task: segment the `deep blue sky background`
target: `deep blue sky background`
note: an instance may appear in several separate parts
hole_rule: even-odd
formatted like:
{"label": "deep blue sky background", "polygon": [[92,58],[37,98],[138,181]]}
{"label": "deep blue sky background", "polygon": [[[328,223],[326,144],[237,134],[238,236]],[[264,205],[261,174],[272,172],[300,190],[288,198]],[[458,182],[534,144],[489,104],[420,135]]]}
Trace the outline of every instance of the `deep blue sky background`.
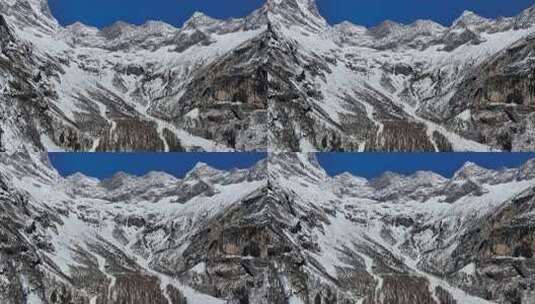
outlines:
{"label": "deep blue sky background", "polygon": [[451,25],[453,21],[459,17],[464,10],[471,10],[482,16],[495,18],[501,16],[512,16],[516,15],[525,9],[535,4],[535,0],[417,0],[317,0],[321,11],[330,23],[338,23],[345,20],[349,20],[356,24],[368,26],[373,26],[387,19],[407,24],[419,19],[430,19],[447,26]]}
{"label": "deep blue sky background", "polygon": [[247,15],[259,7],[265,0],[49,0],[49,5],[53,14],[63,26],[79,21],[92,26],[101,27],[113,24],[116,21],[124,21],[135,24],[142,24],[148,20],[161,20],[173,25],[180,27],[196,11],[200,11],[210,16],[224,19],[232,17],[239,17]]}
{"label": "deep blue sky background", "polygon": [[81,172],[86,175],[102,179],[111,177],[116,173],[121,171],[136,175],[143,175],[151,171],[164,171],[177,177],[181,178],[199,162],[204,162],[218,169],[249,168],[267,156],[263,153],[49,153],[49,157],[53,166],[57,169],[62,176],[66,176],[71,175],[77,172]]}
{"label": "deep blue sky background", "polygon": [[[121,20],[136,24],[141,24],[148,20],[162,20],[179,27],[196,11],[201,11],[210,16],[221,18],[238,17],[246,15],[262,5],[264,0],[118,0],[49,0],[49,4],[53,13],[61,24],[65,25],[80,21],[86,24],[101,27],[111,24],[116,21]],[[316,0],[321,12],[331,24],[349,20],[356,24],[364,25],[369,27],[388,19],[404,23],[409,23],[417,19],[431,19],[448,26],[465,10],[471,10],[485,17],[512,16],[534,4],[535,0],[387,0]]]}
{"label": "deep blue sky background", "polygon": [[[64,177],[79,172],[98,178],[108,178],[121,171],[136,175],[142,175],[152,171],[163,171],[182,178],[199,160],[219,169],[247,168],[252,166],[266,157],[266,153],[48,153],[52,164]],[[397,172],[403,174],[411,174],[420,170],[429,170],[440,174],[446,177],[451,177],[465,162],[470,161],[487,168],[499,169],[505,167],[518,167],[530,159],[535,158],[535,153],[393,153],[318,153],[317,156],[321,164],[330,175],[335,175],[345,172],[350,172],[357,176],[369,178],[377,177],[387,171]]]}
{"label": "deep blue sky background", "polygon": [[451,177],[462,165],[468,161],[473,162],[483,167],[494,169],[500,169],[504,167],[518,167],[525,163],[529,159],[535,158],[535,153],[325,153],[317,155],[320,163],[331,176],[336,175],[346,172],[350,172],[354,175],[369,178],[375,178],[387,171],[408,175],[420,170],[432,171],[440,174],[446,177]]}

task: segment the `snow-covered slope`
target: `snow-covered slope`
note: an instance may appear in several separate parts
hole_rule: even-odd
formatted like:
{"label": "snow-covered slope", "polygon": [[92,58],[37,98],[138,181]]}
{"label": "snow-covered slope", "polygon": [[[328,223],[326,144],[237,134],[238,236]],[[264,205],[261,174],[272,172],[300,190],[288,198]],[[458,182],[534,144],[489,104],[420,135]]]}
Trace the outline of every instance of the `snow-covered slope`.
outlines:
{"label": "snow-covered slope", "polygon": [[[533,102],[531,72],[535,8],[528,8],[518,16],[491,20],[467,11],[448,28],[424,19],[408,25],[387,21],[370,29],[346,22],[333,26],[328,25],[318,14],[313,1],[271,1],[288,4],[285,13],[274,10],[269,28],[273,36],[269,112],[273,126],[270,130],[270,146],[275,151],[446,151],[533,150]],[[310,15],[311,23],[300,22],[287,16],[292,9],[290,2],[301,9],[308,7],[308,13],[296,12],[296,16]]]}
{"label": "snow-covered slope", "polygon": [[[0,79],[0,87],[8,105],[3,105],[2,128],[6,134],[4,141],[9,148],[21,146],[28,139],[48,150],[121,151],[193,151],[265,150],[265,96],[262,92],[263,74],[259,66],[262,60],[257,44],[267,24],[254,14],[243,19],[215,20],[198,12],[180,28],[156,21],[150,21],[140,26],[119,22],[101,30],[78,23],[62,28],[50,14],[46,0],[15,0],[2,3],[3,27],[13,33],[12,48],[2,46],[2,75],[8,79]],[[30,111],[30,132],[16,119]],[[24,58],[15,58],[16,49],[24,54]],[[27,77],[19,74],[17,69],[23,69]]]}
{"label": "snow-covered slope", "polygon": [[517,169],[490,170],[468,163],[449,179],[430,172],[418,172],[410,176],[389,173],[371,181],[347,174],[331,177],[320,166],[313,154],[273,154],[252,168],[227,172],[200,163],[181,180],[157,171],[141,177],[121,173],[102,181],[77,174],[64,179],[48,164],[47,155],[26,151],[0,158],[0,302],[8,304],[32,303],[131,303],[135,304],[170,303],[395,303],[528,303],[533,296],[535,275],[534,260],[535,160]]}
{"label": "snow-covered slope", "polygon": [[197,12],[180,29],[154,20],[138,26],[119,22],[101,30],[77,23],[62,28],[51,15],[45,0],[10,0],[1,2],[1,31],[11,33],[1,36],[0,79],[3,143],[10,150],[27,143],[48,150],[121,151],[251,151],[444,151],[535,150],[533,135],[534,123],[532,82],[535,9],[530,7],[517,16],[491,20],[466,11],[449,27],[425,20],[406,25],[388,21],[370,29],[347,22],[331,26],[321,16],[314,0],[269,0],[248,16],[239,19],[217,20]]}
{"label": "snow-covered slope", "polygon": [[286,294],[299,303],[460,303],[528,303],[533,296],[535,274],[533,265],[534,235],[535,182],[534,175],[535,161],[530,161],[519,169],[487,170],[469,162],[449,180],[431,172],[419,172],[407,177],[387,172],[380,178],[369,180],[346,174],[330,178],[323,170],[313,155],[299,154],[282,154],[270,156],[268,163],[270,182],[281,204],[276,207],[286,209],[278,219],[285,224],[282,232],[304,260],[300,265],[298,274],[288,271]]}
{"label": "snow-covered slope", "polygon": [[194,276],[200,265],[185,265],[184,252],[190,251],[196,235],[205,229],[206,223],[232,206],[248,200],[266,186],[264,161],[249,169],[226,172],[199,165],[181,180],[163,173],[154,172],[140,178],[119,173],[109,180],[98,180],[78,174],[63,179],[49,164],[46,155],[25,151],[10,155],[0,155],[0,206],[2,217],[0,224],[0,302],[5,304],[38,303],[192,303],[224,303],[202,290],[194,291],[186,277]]}

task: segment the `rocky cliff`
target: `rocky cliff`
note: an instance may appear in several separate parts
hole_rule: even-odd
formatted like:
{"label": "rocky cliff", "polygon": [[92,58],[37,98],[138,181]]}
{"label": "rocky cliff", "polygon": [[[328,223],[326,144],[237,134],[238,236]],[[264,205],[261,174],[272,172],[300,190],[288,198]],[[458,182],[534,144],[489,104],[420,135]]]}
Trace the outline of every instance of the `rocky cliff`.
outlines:
{"label": "rocky cliff", "polygon": [[[532,85],[530,54],[534,21],[534,8],[528,8],[518,16],[491,20],[467,11],[448,27],[423,19],[407,25],[386,21],[373,28],[367,28],[347,22],[331,26],[320,16],[313,1],[290,0],[286,1],[268,1],[275,7],[284,5],[284,10],[274,10],[270,15],[272,37],[270,94],[271,146],[278,151],[491,151],[533,151],[531,131],[533,107],[530,89]],[[309,16],[301,19],[289,18],[287,11],[296,11],[295,16]]]}
{"label": "rocky cliff", "polygon": [[6,102],[2,103],[2,128],[6,133],[4,144],[14,151],[29,140],[45,150],[92,151],[201,151],[266,150],[266,74],[263,60],[265,49],[262,36],[266,26],[262,13],[256,12],[242,19],[216,20],[198,12],[180,28],[152,20],[139,26],[118,22],[106,28],[98,29],[78,23],[62,28],[50,14],[45,0],[17,0],[2,3],[1,31],[10,34],[2,35],[2,39],[11,42],[2,44],[2,76],[0,84]]}

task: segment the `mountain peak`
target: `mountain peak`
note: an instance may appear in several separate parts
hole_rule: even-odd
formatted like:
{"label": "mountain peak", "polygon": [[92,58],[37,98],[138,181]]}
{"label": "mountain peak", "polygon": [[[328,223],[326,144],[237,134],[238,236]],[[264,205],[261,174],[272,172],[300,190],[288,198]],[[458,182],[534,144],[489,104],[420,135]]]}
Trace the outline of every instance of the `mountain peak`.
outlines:
{"label": "mountain peak", "polygon": [[393,34],[399,33],[404,27],[405,26],[397,22],[390,20],[385,20],[378,25],[374,27],[370,28],[369,32],[376,38],[384,38]]}
{"label": "mountain peak", "polygon": [[528,28],[534,25],[535,23],[535,5],[532,6],[524,10],[517,16],[516,16],[514,21],[515,23],[515,28]]}
{"label": "mountain peak", "polygon": [[518,176],[520,180],[525,180],[535,178],[535,158],[527,161],[524,165],[520,167],[519,172],[519,176]]}
{"label": "mountain peak", "polygon": [[200,11],[195,11],[191,17],[192,19],[209,18],[207,15]]}
{"label": "mountain peak", "polygon": [[126,33],[136,29],[136,26],[130,24],[123,21],[117,21],[110,26],[103,28],[100,32],[102,35],[108,39],[112,40],[117,38],[121,36]]}
{"label": "mountain peak", "polygon": [[315,154],[313,153],[281,153],[279,154],[275,154],[268,156],[268,166],[270,174],[281,174],[285,176],[299,176],[315,180],[325,180],[328,176],[325,170],[321,166]]}
{"label": "mountain peak", "polygon": [[282,25],[287,27],[296,26],[303,26],[310,30],[317,31],[323,31],[327,26],[327,22],[320,14],[315,0],[268,0],[262,9],[267,12],[271,22],[274,23],[282,23]]}
{"label": "mountain peak", "polygon": [[482,180],[487,178],[495,171],[479,166],[478,164],[471,162],[467,162],[458,170],[457,170],[453,177],[453,180],[465,180],[469,179],[478,180]]}
{"label": "mountain peak", "polygon": [[411,29],[417,29],[415,30],[419,31],[438,32],[446,30],[446,27],[438,23],[431,20],[417,20],[410,24]]}
{"label": "mountain peak", "polygon": [[116,173],[110,178],[102,180],[100,184],[109,190],[117,189],[122,187],[135,177],[136,176],[134,176],[122,171],[120,171]]}
{"label": "mountain peak", "polygon": [[414,179],[426,180],[430,182],[443,182],[447,181],[447,179],[441,175],[437,173],[430,171],[424,171],[420,170],[411,175],[411,177],[416,178]]}
{"label": "mountain peak", "polygon": [[94,35],[98,33],[100,31],[96,28],[91,26],[89,26],[79,21],[76,22],[65,27],[64,31],[78,35],[86,36],[89,35]]}
{"label": "mountain peak", "polygon": [[385,171],[384,173],[377,177],[370,180],[370,185],[372,185],[372,187],[379,188],[384,188],[389,186],[398,181],[403,180],[404,176],[398,173],[390,171]]}
{"label": "mountain peak", "polygon": [[48,0],[14,0],[8,1],[4,0],[0,2],[0,10],[1,14],[7,17],[12,22],[21,28],[30,27],[49,33],[57,30],[59,27],[57,20],[53,17],[48,4]]}
{"label": "mountain peak", "polygon": [[465,10],[460,17],[455,20],[452,27],[455,28],[461,27],[462,28],[471,28],[478,27],[486,25],[492,21],[488,19],[478,15],[475,13],[471,11],[467,10]]}
{"label": "mountain peak", "polygon": [[341,183],[342,185],[347,186],[362,186],[367,185],[369,181],[365,178],[356,176],[349,172],[344,172],[334,177],[334,181],[335,180]]}
{"label": "mountain peak", "polygon": [[174,176],[165,172],[161,171],[151,171],[142,177],[144,180],[159,181],[169,181],[173,182],[177,180],[178,179]]}
{"label": "mountain peak", "polygon": [[336,28],[344,32],[350,33],[355,32],[362,33],[366,31],[367,29],[366,27],[358,25],[356,25],[349,21],[344,21],[334,26],[334,28]]}
{"label": "mountain peak", "polygon": [[86,185],[90,185],[92,186],[96,185],[100,182],[97,178],[89,177],[80,172],[76,172],[76,173],[65,178],[68,182],[78,186]]}
{"label": "mountain peak", "polygon": [[473,162],[469,161],[468,161],[463,164],[463,166],[457,171],[468,172],[477,172],[482,170],[486,170],[486,169]]}
{"label": "mountain peak", "polygon": [[183,28],[186,29],[198,29],[196,28],[203,27],[213,25],[214,23],[218,22],[218,20],[207,15],[202,12],[198,11],[195,11],[191,17],[185,22],[184,21]]}
{"label": "mountain peak", "polygon": [[113,175],[111,179],[114,180],[123,180],[128,179],[134,176],[123,171],[119,171]]}
{"label": "mountain peak", "polygon": [[[302,8],[306,8],[312,10],[319,11],[315,0],[267,0],[266,4],[271,7],[275,7],[280,6],[285,7]],[[289,6],[286,5],[291,5]],[[297,5],[298,7],[295,6]]]}
{"label": "mountain peak", "polygon": [[177,29],[173,26],[165,22],[156,20],[150,20],[146,22],[140,27],[154,31],[162,31],[171,30],[175,30]]}
{"label": "mountain peak", "polygon": [[119,21],[114,22],[112,25],[107,27],[108,29],[123,30],[127,30],[135,28],[135,26],[131,24],[124,21],[119,20]]}
{"label": "mountain peak", "polygon": [[464,10],[462,14],[461,13],[461,18],[469,18],[480,17],[477,14],[470,10]]}
{"label": "mountain peak", "polygon": [[186,179],[194,177],[194,178],[207,177],[211,177],[218,174],[222,172],[222,171],[215,168],[203,162],[199,162],[186,174]]}

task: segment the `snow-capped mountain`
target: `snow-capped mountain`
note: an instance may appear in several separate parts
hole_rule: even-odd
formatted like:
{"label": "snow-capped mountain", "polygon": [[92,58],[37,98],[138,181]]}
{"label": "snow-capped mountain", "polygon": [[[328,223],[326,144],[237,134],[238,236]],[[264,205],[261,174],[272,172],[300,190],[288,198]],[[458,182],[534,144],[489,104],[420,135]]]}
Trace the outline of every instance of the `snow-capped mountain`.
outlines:
{"label": "snow-capped mountain", "polygon": [[265,73],[262,68],[262,48],[259,43],[266,28],[266,23],[258,11],[243,19],[216,20],[197,12],[180,29],[154,20],[139,26],[119,22],[101,30],[79,23],[62,28],[50,14],[46,0],[11,0],[0,3],[1,21],[0,26],[8,35],[2,35],[0,89],[2,93],[2,128],[5,134],[3,140],[8,149],[15,150],[28,141],[46,150],[125,151],[199,151],[266,150],[266,114]]}
{"label": "snow-capped mountain", "polygon": [[535,295],[535,269],[533,265],[533,211],[535,207],[535,181],[533,177],[535,162],[531,161],[517,169],[490,170],[468,163],[449,179],[431,172],[418,172],[410,176],[388,173],[374,180],[366,180],[347,173],[333,177],[328,176],[312,155],[296,154],[272,155],[268,162],[269,181],[273,193],[277,235],[284,235],[293,255],[300,258],[299,264],[284,263],[283,281],[288,303],[398,303],[530,303]]}
{"label": "snow-capped mountain", "polygon": [[[406,25],[388,21],[370,29],[347,22],[332,26],[328,25],[318,13],[314,1],[302,0],[268,1],[274,6],[285,4],[282,12],[274,10],[270,17],[271,44],[269,97],[270,147],[275,151],[444,151],[533,150],[533,130],[534,116],[531,86],[533,36],[535,21],[535,8],[529,8],[516,17],[491,20],[467,11],[449,27],[425,20]],[[288,17],[293,11],[295,16],[310,16],[302,19]]]}
{"label": "snow-capped mountain", "polygon": [[[49,164],[46,156],[25,151],[10,156],[0,155],[0,208],[2,216],[0,223],[0,303],[7,304],[66,303],[223,303],[216,294],[195,286],[202,274],[205,261],[195,246],[208,245],[198,243],[197,238],[205,233],[206,227],[225,210],[256,199],[267,185],[265,178],[266,162],[260,162],[253,168],[228,172],[210,168],[205,165],[198,165],[182,180],[163,173],[153,172],[140,177],[119,173],[107,180],[99,180],[78,174],[63,179]],[[207,235],[216,242],[218,231]]]}
{"label": "snow-capped mountain", "polygon": [[197,12],[180,29],[155,20],[139,26],[118,22],[106,28],[98,29],[78,23],[63,27],[51,16],[46,0],[4,0],[0,5],[0,30],[1,34],[0,80],[3,144],[12,151],[28,142],[45,150],[123,151],[301,151],[442,151],[535,150],[532,81],[535,8],[529,8],[517,16],[491,20],[467,11],[448,27],[429,21],[417,21],[408,25],[387,21],[370,29],[347,22],[330,26],[321,15],[314,0],[269,0],[248,16],[238,19],[218,20]]}
{"label": "snow-capped mountain", "polygon": [[451,179],[429,172],[418,172],[410,176],[388,173],[371,181],[348,173],[333,177],[327,174],[312,154],[273,154],[250,169],[222,171],[200,163],[181,179],[157,171],[141,177],[120,173],[105,181],[78,174],[63,179],[49,164],[46,155],[25,151],[8,156],[0,155],[0,302],[8,304],[127,303],[139,304],[166,303],[390,303],[404,304],[423,303],[530,303],[535,293],[534,235],[535,185],[535,160],[528,162],[522,167],[492,171],[467,162]]}

